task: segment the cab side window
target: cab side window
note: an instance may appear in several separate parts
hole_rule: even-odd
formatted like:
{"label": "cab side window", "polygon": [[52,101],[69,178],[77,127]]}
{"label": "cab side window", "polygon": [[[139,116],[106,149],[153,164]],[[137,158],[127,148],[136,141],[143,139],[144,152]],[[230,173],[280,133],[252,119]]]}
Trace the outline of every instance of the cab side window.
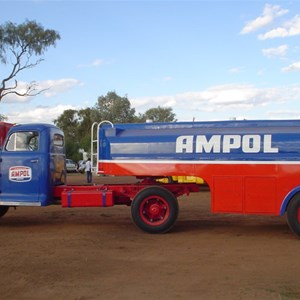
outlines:
{"label": "cab side window", "polygon": [[39,148],[39,136],[38,132],[31,131],[25,132],[16,132],[10,135],[10,136],[5,147],[6,151],[37,151]]}

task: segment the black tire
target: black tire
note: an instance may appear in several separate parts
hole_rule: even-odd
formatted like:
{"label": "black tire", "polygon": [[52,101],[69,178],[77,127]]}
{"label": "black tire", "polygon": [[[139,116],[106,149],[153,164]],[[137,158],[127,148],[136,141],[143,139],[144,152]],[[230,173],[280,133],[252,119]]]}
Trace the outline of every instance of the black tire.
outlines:
{"label": "black tire", "polygon": [[135,197],[133,201],[131,206],[131,210],[132,218],[135,224],[141,229],[149,233],[165,233],[169,231],[174,225],[177,219],[179,210],[178,202],[174,195],[166,189],[162,187],[152,186],[153,187],[148,187],[140,191]]}
{"label": "black tire", "polygon": [[7,212],[9,210],[9,206],[0,206],[0,218],[4,216]]}
{"label": "black tire", "polygon": [[299,193],[295,195],[290,201],[287,208],[287,213],[286,218],[287,216],[287,222],[290,228],[293,233],[300,237],[300,195]]}

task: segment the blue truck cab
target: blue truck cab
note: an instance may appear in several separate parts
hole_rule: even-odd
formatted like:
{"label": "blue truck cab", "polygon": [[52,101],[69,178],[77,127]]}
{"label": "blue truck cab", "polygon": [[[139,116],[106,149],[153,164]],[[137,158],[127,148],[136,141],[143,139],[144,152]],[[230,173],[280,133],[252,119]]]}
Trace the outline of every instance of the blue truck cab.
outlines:
{"label": "blue truck cab", "polygon": [[62,131],[54,125],[44,124],[27,124],[12,126],[8,132],[2,146],[0,153],[0,207],[19,206],[46,206],[54,203],[54,186],[65,184],[66,180],[65,154],[64,147],[64,135]]}

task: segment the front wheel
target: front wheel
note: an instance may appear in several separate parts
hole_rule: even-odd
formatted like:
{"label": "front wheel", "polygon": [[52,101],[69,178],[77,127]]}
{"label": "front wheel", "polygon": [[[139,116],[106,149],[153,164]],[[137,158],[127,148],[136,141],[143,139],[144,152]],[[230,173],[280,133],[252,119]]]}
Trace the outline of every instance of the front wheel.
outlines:
{"label": "front wheel", "polygon": [[6,214],[9,209],[9,206],[0,206],[0,218]]}
{"label": "front wheel", "polygon": [[178,202],[174,195],[165,188],[153,186],[154,187],[148,187],[140,191],[135,197],[133,201],[131,206],[131,210],[132,218],[135,224],[141,229],[147,232],[152,233],[164,233],[170,230],[176,222],[179,210],[178,206]]}
{"label": "front wheel", "polygon": [[300,237],[300,194],[296,194],[291,200],[288,205],[287,210],[287,222],[290,228],[296,235]]}

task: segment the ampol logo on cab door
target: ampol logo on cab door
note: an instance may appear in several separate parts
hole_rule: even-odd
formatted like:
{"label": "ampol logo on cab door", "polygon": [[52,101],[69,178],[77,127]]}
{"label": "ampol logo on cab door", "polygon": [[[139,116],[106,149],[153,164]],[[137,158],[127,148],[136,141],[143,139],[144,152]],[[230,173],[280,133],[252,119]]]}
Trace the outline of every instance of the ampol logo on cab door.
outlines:
{"label": "ampol logo on cab door", "polygon": [[10,181],[19,182],[26,182],[31,180],[32,178],[32,170],[30,167],[22,166],[13,166],[15,167],[10,167],[9,172],[9,179]]}

